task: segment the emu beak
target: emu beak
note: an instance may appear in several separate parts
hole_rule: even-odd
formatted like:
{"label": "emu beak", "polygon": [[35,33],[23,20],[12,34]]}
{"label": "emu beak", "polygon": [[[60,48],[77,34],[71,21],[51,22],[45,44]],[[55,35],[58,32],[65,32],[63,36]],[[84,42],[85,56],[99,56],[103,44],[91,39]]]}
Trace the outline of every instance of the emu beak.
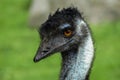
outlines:
{"label": "emu beak", "polygon": [[41,46],[42,47],[39,47],[36,54],[34,58],[34,62],[37,62],[45,58],[50,55],[53,51],[53,50],[49,48],[48,49],[46,45],[46,48],[45,48]]}
{"label": "emu beak", "polygon": [[[56,51],[55,50],[55,49],[57,46],[51,44],[52,41],[47,42],[43,41],[42,40],[41,44],[38,49],[34,58],[34,62],[37,62],[49,56]],[[52,47],[51,48],[51,46],[52,46]]]}
{"label": "emu beak", "polygon": [[63,45],[64,47],[65,42],[64,38],[60,38],[56,37],[58,38],[52,38],[49,40],[44,40],[40,43],[42,44],[40,45],[34,58],[34,62],[37,62],[55,53],[55,52],[59,52],[62,51]]}

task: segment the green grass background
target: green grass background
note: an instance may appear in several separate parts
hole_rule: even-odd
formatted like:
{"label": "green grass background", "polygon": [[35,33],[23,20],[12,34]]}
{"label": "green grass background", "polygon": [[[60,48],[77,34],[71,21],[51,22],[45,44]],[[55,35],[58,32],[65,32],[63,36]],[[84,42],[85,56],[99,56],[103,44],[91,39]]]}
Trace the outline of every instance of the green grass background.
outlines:
{"label": "green grass background", "polygon": [[[61,60],[60,54],[56,54],[36,64],[33,62],[33,58],[35,54],[39,44],[39,36],[36,30],[35,30],[28,28],[27,22],[28,18],[28,6],[29,0],[0,0],[0,80],[58,80],[60,68]],[[116,22],[108,23],[107,22],[99,25],[93,26],[95,25],[90,25],[92,29],[94,38],[95,39],[96,55],[95,59],[90,78],[92,79],[90,80],[120,80],[120,21]]]}

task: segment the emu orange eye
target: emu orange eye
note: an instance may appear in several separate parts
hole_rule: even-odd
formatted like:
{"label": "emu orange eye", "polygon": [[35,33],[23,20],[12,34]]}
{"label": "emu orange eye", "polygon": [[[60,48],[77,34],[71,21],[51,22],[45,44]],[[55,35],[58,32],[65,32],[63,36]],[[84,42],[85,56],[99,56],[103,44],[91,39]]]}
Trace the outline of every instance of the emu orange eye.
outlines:
{"label": "emu orange eye", "polygon": [[66,37],[70,37],[72,35],[72,31],[71,30],[68,30],[64,31],[65,38]]}

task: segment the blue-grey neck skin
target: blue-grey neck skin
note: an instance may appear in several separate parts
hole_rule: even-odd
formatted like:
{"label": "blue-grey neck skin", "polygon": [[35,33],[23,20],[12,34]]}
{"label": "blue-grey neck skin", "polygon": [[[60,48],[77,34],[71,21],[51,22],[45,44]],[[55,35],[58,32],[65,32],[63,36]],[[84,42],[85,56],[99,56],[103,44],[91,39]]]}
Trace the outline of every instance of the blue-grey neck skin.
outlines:
{"label": "blue-grey neck skin", "polygon": [[62,55],[62,67],[61,71],[60,80],[88,80],[88,77],[87,79],[89,72],[89,71],[91,67],[94,55],[94,51],[92,39],[90,33],[88,37],[86,37],[86,39],[78,46],[79,47],[68,51],[66,51],[61,53]]}

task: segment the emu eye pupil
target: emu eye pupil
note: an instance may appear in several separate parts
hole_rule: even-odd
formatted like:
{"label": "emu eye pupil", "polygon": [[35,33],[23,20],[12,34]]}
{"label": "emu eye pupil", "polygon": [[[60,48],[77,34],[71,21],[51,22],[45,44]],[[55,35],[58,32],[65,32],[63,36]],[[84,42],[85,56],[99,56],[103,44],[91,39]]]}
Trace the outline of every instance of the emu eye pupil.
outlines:
{"label": "emu eye pupil", "polygon": [[64,34],[66,37],[70,37],[72,35],[72,31],[70,30],[66,30],[65,32],[64,30]]}

